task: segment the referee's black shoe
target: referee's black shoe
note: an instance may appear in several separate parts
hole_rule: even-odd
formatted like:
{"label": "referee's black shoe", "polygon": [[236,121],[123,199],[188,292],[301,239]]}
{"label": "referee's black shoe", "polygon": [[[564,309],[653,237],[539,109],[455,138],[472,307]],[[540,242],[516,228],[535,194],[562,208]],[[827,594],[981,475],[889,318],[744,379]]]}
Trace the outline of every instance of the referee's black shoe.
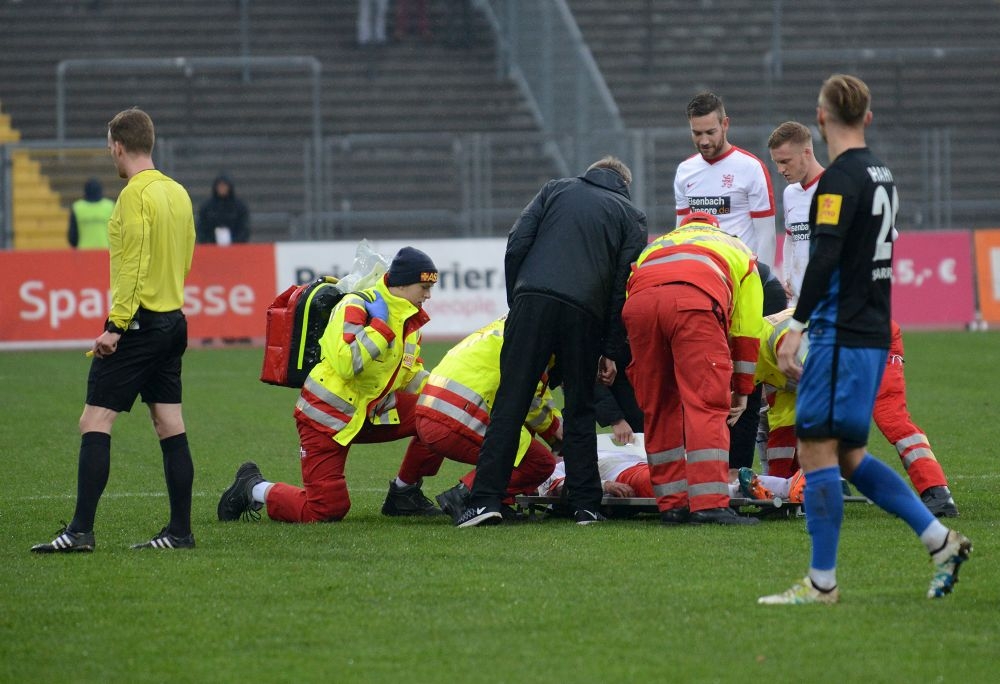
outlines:
{"label": "referee's black shoe", "polygon": [[37,544],[31,547],[32,553],[54,553],[77,552],[93,552],[95,545],[95,539],[93,531],[87,532],[74,532],[69,530],[65,522],[63,527],[52,541],[47,543]]}
{"label": "referee's black shoe", "polygon": [[192,533],[179,537],[169,533],[168,528],[165,527],[149,541],[135,544],[130,547],[133,549],[183,549],[195,547],[195,541]]}

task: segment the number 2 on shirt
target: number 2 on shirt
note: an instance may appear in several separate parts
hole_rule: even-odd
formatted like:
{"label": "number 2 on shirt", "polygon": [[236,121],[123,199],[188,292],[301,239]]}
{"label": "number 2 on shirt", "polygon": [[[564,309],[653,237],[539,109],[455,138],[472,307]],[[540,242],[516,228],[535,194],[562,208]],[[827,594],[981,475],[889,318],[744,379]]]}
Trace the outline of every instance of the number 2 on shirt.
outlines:
{"label": "number 2 on shirt", "polygon": [[881,224],[872,261],[881,261],[890,260],[892,256],[892,245],[891,232],[894,225],[898,209],[898,191],[893,187],[891,199],[884,185],[878,185],[873,195],[872,216],[881,216]]}

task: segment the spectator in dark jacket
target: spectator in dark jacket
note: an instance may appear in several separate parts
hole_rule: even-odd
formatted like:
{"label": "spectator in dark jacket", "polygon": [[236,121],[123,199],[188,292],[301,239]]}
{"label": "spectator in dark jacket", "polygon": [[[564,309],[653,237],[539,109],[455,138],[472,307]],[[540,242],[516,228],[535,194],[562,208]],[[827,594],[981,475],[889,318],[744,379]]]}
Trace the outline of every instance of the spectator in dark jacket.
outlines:
{"label": "spectator in dark jacket", "polygon": [[455,524],[461,527],[502,523],[500,503],[509,482],[522,426],[538,381],[553,356],[561,372],[565,404],[563,449],[567,472],[566,489],[578,523],[585,524],[602,519],[598,511],[603,493],[598,472],[593,385],[596,377],[609,386],[617,374],[616,360],[621,360],[627,346],[621,316],[630,267],[647,243],[646,216],[630,202],[628,187],[632,175],[626,165],[612,156],[594,162],[583,176],[549,181],[528,205],[509,233],[504,264],[509,311],[500,360],[501,378],[479,458],[470,506]]}
{"label": "spectator in dark jacket", "polygon": [[249,211],[245,203],[236,196],[235,186],[230,178],[225,174],[221,174],[213,181],[212,196],[199,206],[197,226],[197,243],[213,244],[245,243],[249,241],[250,234]]}

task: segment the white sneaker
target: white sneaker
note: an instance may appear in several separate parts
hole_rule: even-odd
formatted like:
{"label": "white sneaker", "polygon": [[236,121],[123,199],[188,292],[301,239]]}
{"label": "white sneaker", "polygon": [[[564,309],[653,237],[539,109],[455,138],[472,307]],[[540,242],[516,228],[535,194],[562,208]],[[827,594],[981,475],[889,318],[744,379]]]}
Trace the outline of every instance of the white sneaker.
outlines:
{"label": "white sneaker", "polygon": [[798,584],[794,585],[783,593],[760,597],[756,603],[763,605],[786,605],[809,604],[836,604],[839,600],[839,591],[836,586],[827,591],[821,591],[813,586],[811,579],[807,576]]}
{"label": "white sneaker", "polygon": [[927,598],[940,598],[950,593],[958,581],[958,575],[961,564],[967,560],[973,549],[971,541],[963,535],[953,530],[949,530],[948,536],[942,548],[931,554],[931,559],[935,567],[935,571],[927,594]]}

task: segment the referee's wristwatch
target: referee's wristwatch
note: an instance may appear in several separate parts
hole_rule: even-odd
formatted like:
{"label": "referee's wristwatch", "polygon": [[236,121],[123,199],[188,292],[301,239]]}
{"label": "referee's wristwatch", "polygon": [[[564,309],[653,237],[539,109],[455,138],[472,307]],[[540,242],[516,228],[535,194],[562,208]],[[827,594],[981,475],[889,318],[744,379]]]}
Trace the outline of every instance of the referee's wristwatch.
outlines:
{"label": "referee's wristwatch", "polygon": [[106,332],[116,333],[122,336],[126,330],[126,329],[117,326],[108,319],[105,324],[104,328]]}

